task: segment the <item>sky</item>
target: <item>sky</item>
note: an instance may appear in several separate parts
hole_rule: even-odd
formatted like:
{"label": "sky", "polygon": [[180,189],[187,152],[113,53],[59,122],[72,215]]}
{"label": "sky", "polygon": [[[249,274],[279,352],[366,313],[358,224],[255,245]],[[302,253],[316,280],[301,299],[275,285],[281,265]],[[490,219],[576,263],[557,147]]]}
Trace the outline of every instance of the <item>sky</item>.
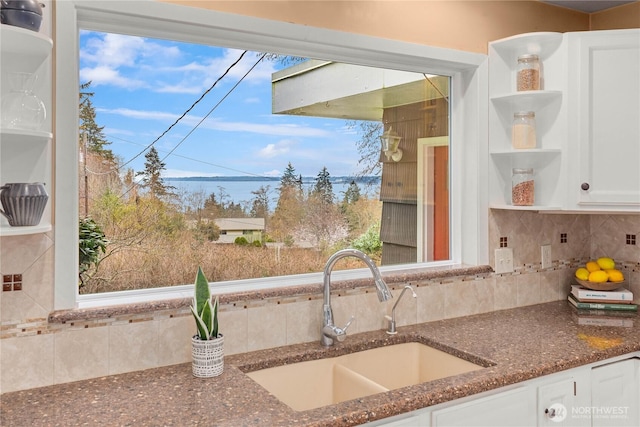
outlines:
{"label": "sky", "polygon": [[[284,66],[271,61],[260,61],[233,91],[229,92],[259,60],[259,53],[247,52],[243,57],[195,108],[154,145],[166,165],[164,177],[209,176],[281,176],[289,161],[302,176],[316,176],[325,165],[332,176],[349,176],[358,172],[357,134],[346,126],[346,121],[271,114],[271,74]],[[144,169],[144,148],[165,132],[242,54],[240,50],[121,35],[82,31],[80,39],[80,83],[91,81],[92,102],[96,111],[96,121],[111,144],[107,147],[137,172]]]}

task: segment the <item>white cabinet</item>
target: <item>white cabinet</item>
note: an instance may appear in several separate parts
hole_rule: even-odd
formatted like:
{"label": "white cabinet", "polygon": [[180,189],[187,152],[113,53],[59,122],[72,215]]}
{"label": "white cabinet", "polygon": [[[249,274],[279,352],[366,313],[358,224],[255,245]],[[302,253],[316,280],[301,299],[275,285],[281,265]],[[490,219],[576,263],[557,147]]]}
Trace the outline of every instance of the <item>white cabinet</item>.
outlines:
{"label": "white cabinet", "polygon": [[569,62],[568,67],[570,77],[568,91],[571,131],[569,135],[571,159],[570,186],[569,196],[579,209],[631,210],[640,211],[640,99],[640,29],[571,33],[567,34]]}
{"label": "white cabinet", "polygon": [[535,389],[524,386],[489,396],[476,399],[432,412],[431,426],[450,427],[458,426],[462,427],[473,426],[479,427],[483,426],[490,427],[514,427],[518,426],[529,427],[535,425],[536,421]]}
{"label": "white cabinet", "polygon": [[398,427],[413,426],[429,427],[482,426],[528,426],[594,427],[598,426],[635,427],[640,426],[640,352],[628,355],[529,380],[521,383],[493,390],[372,422],[372,426]]}
{"label": "white cabinet", "polygon": [[[489,46],[489,202],[491,208],[545,211],[605,211],[640,212],[640,202],[640,91],[640,29],[564,33],[530,33],[492,42]],[[536,116],[537,148],[530,150],[519,150],[511,148],[511,127],[513,113],[519,111],[534,111]],[[541,90],[516,92],[517,57],[524,54],[536,54],[540,57],[543,80]],[[513,168],[534,168],[535,205],[523,207],[511,205],[511,172]]]}
{"label": "white cabinet", "polygon": [[640,403],[640,359],[636,358],[624,360],[593,368],[591,374],[591,404],[592,426],[622,426],[637,427],[640,422],[640,416],[638,407]]}
{"label": "white cabinet", "polygon": [[[52,135],[49,117],[42,130],[31,130],[0,128],[0,185],[15,182],[44,182],[50,193],[52,172],[51,161],[52,157],[51,146]],[[0,49],[2,66],[1,71],[0,97],[6,96],[11,88],[8,82],[10,73],[17,72],[37,73],[39,82],[34,92],[45,104],[49,114],[51,102],[51,94],[49,90],[51,78],[49,63],[53,44],[51,39],[40,33],[8,25],[0,25]],[[22,235],[49,231],[51,227],[51,210],[49,201],[39,225],[30,227],[10,227],[5,217],[0,214],[0,236]]]}

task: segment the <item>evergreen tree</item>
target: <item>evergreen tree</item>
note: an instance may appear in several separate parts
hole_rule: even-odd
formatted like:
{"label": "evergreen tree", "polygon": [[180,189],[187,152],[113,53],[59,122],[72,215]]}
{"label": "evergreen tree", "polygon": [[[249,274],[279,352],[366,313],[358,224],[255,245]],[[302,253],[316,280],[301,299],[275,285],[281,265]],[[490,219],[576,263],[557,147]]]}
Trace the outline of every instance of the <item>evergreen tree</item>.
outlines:
{"label": "evergreen tree", "polygon": [[330,175],[326,167],[324,167],[318,174],[315,181],[315,185],[312,194],[316,197],[322,202],[328,204],[333,204],[334,200],[334,195],[331,181],[330,180]]}
{"label": "evergreen tree", "polygon": [[170,191],[176,188],[165,184],[161,174],[166,167],[165,163],[160,160],[157,150],[152,146],[145,155],[145,170],[137,173],[138,176],[142,176],[142,187],[146,188],[152,197],[157,198],[161,198],[167,196],[174,194]]}
{"label": "evergreen tree", "polygon": [[360,199],[361,195],[359,186],[353,179],[349,186],[344,193],[343,204],[352,204],[356,202]]}
{"label": "evergreen tree", "polygon": [[292,241],[294,229],[297,227],[302,219],[302,198],[303,198],[301,177],[296,176],[295,169],[289,162],[280,181],[279,196],[276,208],[273,216],[270,222],[270,228],[271,234],[282,241]]}
{"label": "evergreen tree", "polygon": [[112,143],[108,142],[103,132],[104,126],[99,126],[96,122],[96,114],[95,109],[92,103],[93,92],[88,91],[91,81],[80,85],[79,102],[79,122],[80,146],[84,146],[84,139],[86,136],[86,147],[87,151],[98,154],[109,161],[113,161],[114,157],[113,152],[104,147]]}
{"label": "evergreen tree", "polygon": [[280,191],[292,189],[295,190],[302,190],[302,179],[301,174],[298,178],[295,173],[295,169],[290,162],[289,162],[281,178],[280,183]]}

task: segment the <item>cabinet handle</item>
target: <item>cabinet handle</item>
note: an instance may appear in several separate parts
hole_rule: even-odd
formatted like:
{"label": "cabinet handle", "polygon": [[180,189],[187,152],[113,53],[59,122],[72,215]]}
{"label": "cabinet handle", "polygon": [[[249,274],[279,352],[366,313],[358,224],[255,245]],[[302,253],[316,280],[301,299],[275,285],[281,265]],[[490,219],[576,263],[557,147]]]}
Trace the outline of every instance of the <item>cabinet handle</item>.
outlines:
{"label": "cabinet handle", "polygon": [[587,191],[585,190],[589,190],[590,186],[589,183],[584,182],[584,183],[581,184],[581,189]]}
{"label": "cabinet handle", "polygon": [[546,415],[547,413],[548,418],[552,419],[553,418],[556,416],[556,410],[554,408],[548,409],[548,408],[544,411]]}

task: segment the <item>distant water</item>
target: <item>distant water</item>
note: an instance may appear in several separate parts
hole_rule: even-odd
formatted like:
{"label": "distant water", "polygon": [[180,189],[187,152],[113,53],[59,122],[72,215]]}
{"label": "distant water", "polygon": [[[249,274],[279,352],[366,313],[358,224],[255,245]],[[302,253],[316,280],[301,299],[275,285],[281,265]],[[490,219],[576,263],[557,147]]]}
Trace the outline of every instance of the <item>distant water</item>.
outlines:
{"label": "distant water", "polygon": [[[218,201],[221,201],[220,194],[227,198],[223,201],[229,202],[233,201],[241,205],[248,204],[255,198],[253,191],[257,191],[262,187],[267,188],[270,201],[275,204],[279,195],[278,190],[280,179],[275,179],[239,177],[217,177],[213,178],[199,177],[189,178],[165,178],[165,182],[169,185],[176,187],[177,192],[195,193],[202,192],[207,197],[213,193]],[[379,189],[380,177],[365,177],[357,180],[361,194],[375,195]],[[341,200],[352,179],[348,177],[331,177],[333,191],[337,200]],[[315,185],[315,177],[303,177],[303,187],[306,191]]]}

